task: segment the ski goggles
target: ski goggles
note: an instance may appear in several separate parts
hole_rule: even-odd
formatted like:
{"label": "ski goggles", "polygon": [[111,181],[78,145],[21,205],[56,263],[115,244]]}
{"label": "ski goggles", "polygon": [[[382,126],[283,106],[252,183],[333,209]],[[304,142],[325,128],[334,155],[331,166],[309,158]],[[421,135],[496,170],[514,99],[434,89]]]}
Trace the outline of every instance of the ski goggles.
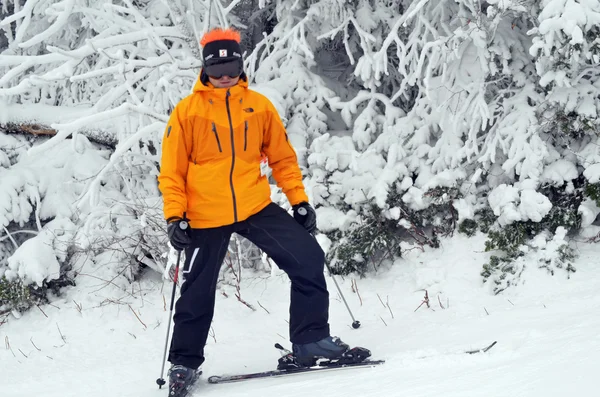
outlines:
{"label": "ski goggles", "polygon": [[208,76],[216,79],[220,79],[224,76],[228,76],[232,78],[238,77],[242,74],[243,70],[243,66],[241,60],[234,60],[229,62],[210,64],[204,65],[204,70]]}

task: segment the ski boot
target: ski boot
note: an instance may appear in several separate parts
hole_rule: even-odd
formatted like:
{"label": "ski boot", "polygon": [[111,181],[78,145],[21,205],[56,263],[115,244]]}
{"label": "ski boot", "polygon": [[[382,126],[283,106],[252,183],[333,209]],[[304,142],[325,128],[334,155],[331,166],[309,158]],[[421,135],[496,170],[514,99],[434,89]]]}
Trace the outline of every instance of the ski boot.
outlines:
{"label": "ski boot", "polygon": [[173,365],[169,370],[169,397],[185,397],[188,393],[199,376],[200,376],[201,372],[181,365]]}
{"label": "ski boot", "polygon": [[337,337],[332,337],[330,336],[319,341],[305,344],[293,344],[292,349],[295,358],[297,362],[304,366],[311,366],[315,365],[318,359],[338,359],[342,357],[345,352],[349,350],[349,345],[345,343]]}
{"label": "ski boot", "polygon": [[[370,351],[364,348],[357,347],[351,348],[339,338],[330,336],[319,341],[305,344],[293,344],[292,349],[294,364],[304,367],[308,367],[318,365],[324,366],[341,365],[351,363],[355,363],[363,361],[371,355]],[[290,358],[287,359],[289,365]],[[282,360],[280,358],[280,365]]]}

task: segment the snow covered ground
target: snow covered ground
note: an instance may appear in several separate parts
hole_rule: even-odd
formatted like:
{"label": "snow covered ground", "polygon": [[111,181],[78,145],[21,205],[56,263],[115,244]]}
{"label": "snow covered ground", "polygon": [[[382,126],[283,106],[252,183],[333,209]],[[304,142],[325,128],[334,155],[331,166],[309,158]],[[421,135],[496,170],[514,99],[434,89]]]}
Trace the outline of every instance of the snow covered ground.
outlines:
{"label": "snow covered ground", "polygon": [[[600,362],[600,271],[597,246],[579,243],[575,274],[568,281],[563,274],[550,276],[530,265],[523,275],[524,284],[494,297],[488,285],[482,285],[479,273],[488,254],[483,252],[484,237],[467,238],[457,236],[443,241],[441,249],[422,252],[413,249],[391,269],[368,279],[356,279],[360,296],[351,290],[352,278],[338,279],[356,316],[363,323],[361,328],[353,331],[350,318],[330,278],[332,331],[350,344],[371,348],[374,358],[388,360],[385,365],[374,368],[251,381],[236,384],[210,385],[202,381],[193,396],[343,396],[456,397],[483,396],[506,397],[597,396],[598,392],[596,377]],[[0,326],[3,347],[0,351],[0,394],[4,397],[45,397],[86,396],[90,397],[167,396],[166,389],[159,390],[154,381],[159,377],[166,330],[171,284],[163,284],[158,274],[147,277],[124,292],[102,281],[106,272],[90,265],[78,279],[78,287],[69,291],[61,300],[26,313],[22,318]],[[277,342],[287,345],[288,280],[282,275],[256,277],[246,273],[241,296],[258,310],[252,311],[237,301],[232,288],[226,287],[229,298],[219,294],[213,335],[209,340],[204,375],[267,370],[275,366],[280,353],[272,346]],[[499,343],[486,354],[467,355],[461,351],[485,346],[495,340]],[[431,308],[421,304],[427,289]]]}

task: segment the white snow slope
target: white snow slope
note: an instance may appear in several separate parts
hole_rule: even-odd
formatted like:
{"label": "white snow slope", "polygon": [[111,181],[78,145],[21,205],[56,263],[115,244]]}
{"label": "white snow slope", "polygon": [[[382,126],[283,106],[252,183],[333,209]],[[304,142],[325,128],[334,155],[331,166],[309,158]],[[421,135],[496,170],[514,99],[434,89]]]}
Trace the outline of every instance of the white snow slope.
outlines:
{"label": "white snow slope", "polygon": [[[524,284],[495,297],[478,273],[489,254],[483,252],[484,238],[454,236],[436,250],[412,250],[392,268],[367,279],[356,279],[360,296],[352,291],[352,278],[338,279],[356,318],[362,322],[361,329],[350,329],[351,320],[330,278],[332,332],[351,344],[371,348],[374,358],[388,360],[381,367],[250,381],[210,386],[203,377],[192,396],[252,396],[261,397],[328,396],[468,397],[472,396],[501,397],[599,396],[596,374],[600,366],[600,270],[597,260],[600,249],[594,245],[579,243],[577,247],[580,256],[575,264],[577,271],[568,281],[563,273],[551,276],[531,265],[523,275]],[[171,284],[164,284],[158,275],[147,277],[124,292],[103,281],[103,269],[89,266],[78,279],[78,286],[53,304],[31,310],[18,320],[13,318],[0,328],[3,347],[0,351],[0,395],[4,397],[86,397],[167,396],[166,389],[159,390],[155,382],[159,376],[166,331]],[[238,302],[231,287],[224,287],[229,297],[218,294],[216,314],[203,368],[205,375],[267,370],[275,366],[280,353],[272,346],[277,342],[287,345],[288,278],[281,274],[260,276],[245,273],[241,297],[257,308],[255,312]],[[489,353],[469,355],[460,351],[483,347],[495,340],[499,342]],[[421,304],[427,289],[431,308]]]}

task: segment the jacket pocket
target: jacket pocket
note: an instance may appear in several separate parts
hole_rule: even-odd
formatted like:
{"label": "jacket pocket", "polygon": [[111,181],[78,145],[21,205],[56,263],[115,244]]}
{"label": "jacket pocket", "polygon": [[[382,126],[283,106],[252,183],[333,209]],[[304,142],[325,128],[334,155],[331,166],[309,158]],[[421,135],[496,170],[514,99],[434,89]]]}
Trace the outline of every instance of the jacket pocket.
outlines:
{"label": "jacket pocket", "polygon": [[248,150],[247,149],[247,140],[248,126],[248,122],[249,121],[245,120],[244,135],[244,151]]}
{"label": "jacket pocket", "polygon": [[212,130],[216,139],[219,151],[220,152],[222,152],[222,150],[218,134],[216,127],[216,125],[213,121],[212,124]]}

